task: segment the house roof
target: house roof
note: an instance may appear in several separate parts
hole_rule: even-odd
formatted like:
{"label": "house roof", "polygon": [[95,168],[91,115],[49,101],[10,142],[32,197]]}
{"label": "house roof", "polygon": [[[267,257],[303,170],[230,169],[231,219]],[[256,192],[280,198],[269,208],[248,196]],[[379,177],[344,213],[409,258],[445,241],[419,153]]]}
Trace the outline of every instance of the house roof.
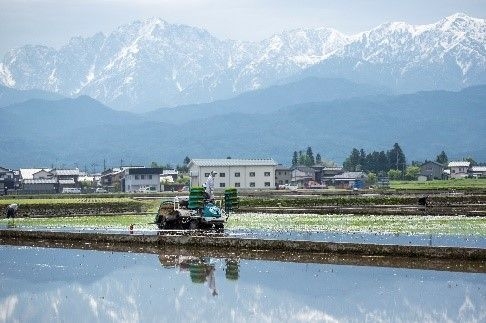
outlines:
{"label": "house roof", "polygon": [[160,174],[164,171],[163,170],[162,168],[142,168],[136,167],[138,168],[131,168],[125,169],[126,174],[144,174],[142,175],[149,174]]}
{"label": "house roof", "polygon": [[55,179],[24,179],[23,182],[25,184],[56,184],[57,182],[57,180]]}
{"label": "house roof", "polygon": [[344,172],[344,173],[333,176],[332,178],[336,180],[349,180],[360,179],[366,177],[366,174],[362,172]]}
{"label": "house roof", "polygon": [[453,162],[449,162],[448,167],[468,167],[470,166],[470,162],[464,161],[451,161]]}
{"label": "house roof", "polygon": [[74,179],[59,179],[59,184],[66,185],[75,184],[75,183]]}
{"label": "house roof", "polygon": [[192,159],[190,164],[198,166],[212,167],[225,166],[277,166],[278,164],[272,159]]}
{"label": "house roof", "polygon": [[21,167],[20,171],[22,179],[33,179],[33,175],[38,172],[43,170],[47,172],[51,171],[50,170],[49,168],[40,168],[26,169],[22,169]]}
{"label": "house roof", "polygon": [[444,167],[446,166],[442,164],[434,161],[428,161],[424,162],[421,166],[427,165],[428,164],[432,164],[436,165],[440,167]]}
{"label": "house roof", "polygon": [[472,166],[471,169],[472,172],[486,172],[486,166]]}
{"label": "house roof", "polygon": [[79,169],[54,169],[50,172],[57,176],[79,176]]}
{"label": "house roof", "polygon": [[5,168],[0,166],[0,172],[10,172],[13,171],[7,168]]}
{"label": "house roof", "polygon": [[316,172],[317,171],[313,168],[306,166],[295,166],[291,168],[293,169],[291,170],[296,170],[307,173],[308,174],[315,174]]}

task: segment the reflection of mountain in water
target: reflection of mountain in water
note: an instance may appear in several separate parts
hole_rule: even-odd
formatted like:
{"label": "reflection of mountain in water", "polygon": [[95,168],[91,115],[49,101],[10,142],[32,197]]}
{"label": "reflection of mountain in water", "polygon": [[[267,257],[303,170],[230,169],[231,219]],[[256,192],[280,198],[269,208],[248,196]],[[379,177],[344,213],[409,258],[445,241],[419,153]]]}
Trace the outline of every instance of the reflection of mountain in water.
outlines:
{"label": "reflection of mountain in water", "polygon": [[[33,322],[74,321],[92,322],[119,321],[134,322],[241,321],[272,321],[277,322],[300,321],[420,321],[483,321],[486,306],[484,302],[485,274],[427,270],[269,261],[244,259],[240,260],[187,256],[186,270],[181,270],[179,256],[161,257],[146,254],[98,252],[99,257],[91,257],[92,251],[0,246],[1,259],[0,264],[0,316],[7,322]],[[217,286],[218,297],[213,297],[202,284],[192,282],[189,269],[191,264],[212,267]],[[72,274],[36,281],[37,274],[31,277],[33,267],[40,264],[46,268],[66,268],[53,272],[57,275],[64,270],[75,270]],[[91,276],[80,281],[75,274]],[[21,261],[28,254],[29,262]],[[224,279],[230,276],[238,280]]]}
{"label": "reflection of mountain in water", "polygon": [[[102,277],[108,275],[115,270],[130,267],[134,265],[131,254],[126,252],[117,252],[117,256],[107,257],[107,254],[113,254],[112,251],[79,250],[73,249],[57,249],[37,247],[8,247],[0,246],[1,259],[8,259],[8,261],[0,261],[0,272],[9,276],[22,280],[39,283],[61,281],[88,283],[98,280]],[[139,258],[138,263],[147,261],[153,256],[141,254]],[[88,269],[96,265],[95,273]],[[29,271],[27,276],[24,271]]]}

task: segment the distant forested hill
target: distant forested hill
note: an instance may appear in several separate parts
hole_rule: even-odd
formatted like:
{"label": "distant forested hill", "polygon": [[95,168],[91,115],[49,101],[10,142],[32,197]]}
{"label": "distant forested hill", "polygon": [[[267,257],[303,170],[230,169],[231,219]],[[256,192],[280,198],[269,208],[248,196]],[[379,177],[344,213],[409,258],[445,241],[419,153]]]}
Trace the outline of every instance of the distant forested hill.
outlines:
{"label": "distant forested hill", "polygon": [[115,111],[88,97],[55,101],[35,100],[0,108],[0,120],[6,121],[0,131],[0,165],[10,167],[29,167],[54,164],[79,165],[102,164],[104,159],[108,165],[119,165],[121,158],[127,164],[148,164],[152,161],[175,163],[181,163],[185,156],[193,158],[228,157],[255,158],[272,157],[280,163],[289,164],[294,151],[311,146],[326,159],[342,162],[354,147],[370,150],[386,150],[396,142],[400,144],[408,161],[432,159],[444,149],[451,160],[469,155],[480,162],[486,160],[486,86],[476,86],[458,92],[434,91],[395,96],[378,95],[292,105],[277,110],[265,109],[270,103],[254,101],[262,109],[227,113],[175,123],[155,121],[151,118]]}

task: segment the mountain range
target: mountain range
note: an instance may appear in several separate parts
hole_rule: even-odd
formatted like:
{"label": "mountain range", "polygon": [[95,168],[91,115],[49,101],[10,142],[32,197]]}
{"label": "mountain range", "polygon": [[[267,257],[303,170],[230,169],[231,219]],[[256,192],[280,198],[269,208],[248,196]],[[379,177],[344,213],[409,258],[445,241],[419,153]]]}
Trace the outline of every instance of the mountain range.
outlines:
{"label": "mountain range", "polygon": [[[486,86],[476,86],[457,91],[424,91],[410,94],[390,95],[382,92],[382,88],[364,86],[344,80],[325,80],[311,78],[244,94],[232,99],[199,106],[191,106],[163,110],[158,113],[137,114],[114,110],[87,96],[57,100],[33,99],[0,108],[0,120],[4,121],[0,131],[0,153],[2,167],[15,167],[52,166],[59,167],[81,167],[97,164],[99,170],[104,161],[110,166],[119,166],[122,159],[125,165],[148,165],[152,161],[182,164],[183,158],[218,158],[230,156],[234,158],[261,158],[270,157],[283,164],[289,165],[293,151],[305,150],[309,146],[325,160],[344,161],[354,147],[370,152],[390,149],[396,141],[400,144],[408,160],[432,160],[444,149],[451,160],[470,156],[480,161],[486,159],[486,126]],[[318,93],[335,93],[325,101]]]}
{"label": "mountain range", "polygon": [[203,29],[184,25],[171,24],[157,17],[121,26],[108,35],[99,33],[87,38],[75,37],[59,49],[38,45],[28,45],[10,50],[0,64],[0,84],[16,90],[44,90],[68,97],[87,95],[114,109],[136,112],[146,112],[160,108],[203,103],[229,99],[246,92],[298,81],[309,77],[345,79],[377,88],[385,87],[392,93],[410,93],[423,90],[459,90],[466,87],[486,83],[486,21],[459,13],[427,25],[412,25],[402,22],[385,23],[371,30],[352,35],[346,35],[333,29],[325,28],[286,31],[259,42],[250,42],[218,39]]}

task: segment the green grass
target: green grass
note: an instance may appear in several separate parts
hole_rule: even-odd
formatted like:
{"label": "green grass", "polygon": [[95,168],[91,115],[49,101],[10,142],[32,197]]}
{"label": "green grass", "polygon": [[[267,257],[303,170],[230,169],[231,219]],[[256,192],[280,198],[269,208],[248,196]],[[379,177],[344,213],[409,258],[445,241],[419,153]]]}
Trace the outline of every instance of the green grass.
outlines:
{"label": "green grass", "polygon": [[122,202],[129,202],[134,200],[126,197],[104,198],[75,197],[77,198],[35,198],[31,199],[23,198],[18,199],[14,198],[8,198],[0,199],[0,205],[8,205],[14,203],[21,205],[38,204],[61,204],[84,203],[88,204],[99,203],[104,203],[111,202],[115,203]]}
{"label": "green grass", "polygon": [[318,231],[345,232],[355,232],[405,234],[429,234],[486,236],[486,218],[482,217],[452,217],[430,216],[378,216],[338,215],[311,215],[259,214],[243,214],[239,215],[231,215],[228,227],[234,228],[247,229],[275,230]]}
{"label": "green grass", "polygon": [[79,229],[93,229],[104,230],[113,229],[122,230],[127,229],[133,223],[136,230],[143,230],[156,229],[156,225],[150,224],[154,219],[154,214],[144,214],[142,215],[109,215],[69,217],[37,218],[0,219],[0,227],[4,226],[20,228],[45,228],[56,229],[67,228],[76,230]]}
{"label": "green grass", "polygon": [[395,189],[426,190],[450,190],[455,189],[459,190],[470,189],[486,189],[486,178],[477,179],[469,178],[463,179],[436,180],[423,182],[413,181],[390,181],[390,188]]}
{"label": "green grass", "polygon": [[[431,216],[368,216],[346,215],[322,215],[304,214],[300,215],[280,214],[248,214],[231,214],[225,228],[236,229],[280,231],[292,230],[299,231],[314,231],[370,233],[415,234],[456,235],[470,235],[486,237],[486,217],[453,217]],[[156,224],[148,224],[154,221],[154,214],[111,216],[93,216],[71,217],[41,218],[34,218],[0,219],[0,227],[9,226],[14,226],[18,228],[42,228],[61,229],[69,228],[75,230],[89,229],[106,230],[128,230],[129,225],[134,224],[134,230],[157,230]]]}

